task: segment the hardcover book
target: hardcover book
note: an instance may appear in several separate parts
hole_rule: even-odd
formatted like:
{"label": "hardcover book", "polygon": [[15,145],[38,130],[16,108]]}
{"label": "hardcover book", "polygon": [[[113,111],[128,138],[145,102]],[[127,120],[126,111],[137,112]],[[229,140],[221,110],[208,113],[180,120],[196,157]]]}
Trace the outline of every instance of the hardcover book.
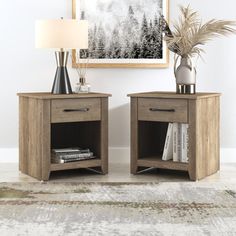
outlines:
{"label": "hardcover book", "polygon": [[164,148],[163,154],[162,156],[162,160],[166,161],[169,160],[173,159],[173,123],[169,123],[168,126]]}
{"label": "hardcover book", "polygon": [[173,161],[175,162],[179,162],[180,160],[181,153],[180,152],[181,148],[180,143],[181,145],[180,132],[180,124],[178,123],[173,123]]}
{"label": "hardcover book", "polygon": [[187,163],[188,161],[188,129],[189,125],[187,124],[181,124],[181,147],[182,145],[181,152],[181,158],[182,156],[181,162]]}

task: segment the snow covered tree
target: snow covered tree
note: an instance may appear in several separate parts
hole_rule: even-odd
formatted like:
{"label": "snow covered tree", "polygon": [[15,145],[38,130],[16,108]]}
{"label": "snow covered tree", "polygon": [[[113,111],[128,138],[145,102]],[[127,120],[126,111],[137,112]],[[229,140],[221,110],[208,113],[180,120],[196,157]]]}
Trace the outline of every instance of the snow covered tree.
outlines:
{"label": "snow covered tree", "polygon": [[92,30],[91,28],[89,31],[89,46],[90,58],[96,58],[97,56],[96,52],[97,48],[97,25],[95,24]]}
{"label": "snow covered tree", "polygon": [[145,38],[148,33],[148,23],[146,17],[146,16],[144,13],[143,17],[141,29],[141,39],[142,41],[144,37]]}
{"label": "snow covered tree", "polygon": [[97,42],[96,53],[96,58],[105,58],[106,56],[105,44],[106,42],[106,36],[105,31],[102,25],[103,24],[100,24],[96,34],[96,38],[95,39],[98,43]]}
{"label": "snow covered tree", "polygon": [[119,31],[116,29],[114,29],[112,35],[111,39],[110,40],[110,45],[107,53],[107,57],[111,59],[114,59],[121,58],[121,46],[120,42]]}
{"label": "snow covered tree", "polygon": [[159,18],[158,20],[156,16],[155,17],[154,21],[153,34],[154,46],[153,57],[156,58],[162,58],[163,55],[162,54],[163,39],[161,25],[161,21]]}
{"label": "snow covered tree", "polygon": [[154,19],[154,27],[158,27],[159,25],[159,21],[157,15],[158,14],[155,14]]}
{"label": "snow covered tree", "polygon": [[141,35],[140,40],[141,38],[140,51],[140,58],[144,58],[148,59],[149,58],[153,58],[154,39],[153,34],[153,24],[151,20],[150,21],[149,26],[145,15],[144,13],[143,18],[141,30]]}
{"label": "snow covered tree", "polygon": [[140,57],[140,45],[137,43],[133,43],[132,46],[131,51],[130,58],[135,59],[141,58]]}
{"label": "snow covered tree", "polygon": [[99,38],[97,48],[96,55],[97,53],[97,58],[104,58],[106,57],[106,53],[105,48],[104,40],[103,38]]}
{"label": "snow covered tree", "polygon": [[121,57],[124,58],[130,58],[131,57],[131,53],[132,49],[128,40],[126,40],[125,47],[123,49]]}
{"label": "snow covered tree", "polygon": [[138,20],[136,18],[135,13],[132,6],[130,5],[128,8],[127,16],[125,18],[118,27],[120,27],[119,29],[122,34],[121,36],[120,34],[120,40],[122,49],[121,56],[123,58],[129,58],[130,55],[132,51],[132,44],[135,42],[139,42],[140,38],[140,32]]}

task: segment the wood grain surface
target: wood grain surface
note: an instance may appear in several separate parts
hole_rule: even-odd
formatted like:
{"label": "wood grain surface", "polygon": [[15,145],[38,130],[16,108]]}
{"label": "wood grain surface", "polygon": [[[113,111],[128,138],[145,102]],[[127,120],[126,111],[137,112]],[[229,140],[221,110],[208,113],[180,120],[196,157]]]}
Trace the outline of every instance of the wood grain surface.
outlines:
{"label": "wood grain surface", "polygon": [[[70,169],[96,167],[101,167],[103,174],[108,174],[108,99],[109,95],[95,93],[82,95],[69,95],[69,98],[64,95],[53,95],[46,93],[28,93],[19,95],[19,167],[20,171],[33,177],[39,180],[48,180],[51,171],[65,170]],[[51,148],[78,147],[89,148],[94,152],[96,159],[63,164],[55,164],[51,163]],[[84,107],[88,109],[83,111]]]}
{"label": "wood grain surface", "polygon": [[188,123],[187,104],[188,104],[187,100],[179,99],[180,100],[170,99],[146,98],[139,98],[138,101],[138,118],[139,120],[154,121],[175,122],[184,123]]}
{"label": "wood grain surface", "polygon": [[69,99],[51,100],[52,105],[51,108],[52,112],[51,113],[51,122],[54,123],[70,122],[85,121],[93,121],[100,120],[101,118],[101,103],[100,99],[96,98],[81,98],[79,99]]}
{"label": "wood grain surface", "polygon": [[[149,93],[142,93],[130,94],[131,100],[131,173],[136,174],[139,167],[152,167],[177,170],[188,171],[190,179],[196,181],[215,173],[220,169],[220,141],[219,137],[220,131],[220,93],[198,93],[194,95],[180,95],[168,92],[151,92]],[[184,163],[169,161],[163,161],[161,160],[165,139],[168,122],[186,123],[189,124],[189,136],[188,151],[189,163]],[[150,111],[150,108],[157,108],[162,110],[160,111]],[[162,111],[163,110],[169,110],[173,109],[175,112]]]}

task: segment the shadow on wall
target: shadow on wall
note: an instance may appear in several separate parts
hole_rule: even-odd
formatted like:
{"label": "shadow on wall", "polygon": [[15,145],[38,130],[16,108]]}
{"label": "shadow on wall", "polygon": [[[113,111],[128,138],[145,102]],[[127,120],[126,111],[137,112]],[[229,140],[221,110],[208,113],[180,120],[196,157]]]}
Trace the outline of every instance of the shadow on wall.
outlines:
{"label": "shadow on wall", "polygon": [[121,106],[116,107],[109,110],[109,146],[114,147],[125,147],[129,146],[130,142],[130,104],[128,103]]}

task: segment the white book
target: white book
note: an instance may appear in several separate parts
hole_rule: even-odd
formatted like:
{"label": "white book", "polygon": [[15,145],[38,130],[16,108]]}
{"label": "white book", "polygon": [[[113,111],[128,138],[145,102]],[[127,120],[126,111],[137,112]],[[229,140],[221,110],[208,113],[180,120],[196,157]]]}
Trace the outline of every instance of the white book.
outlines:
{"label": "white book", "polygon": [[186,163],[190,162],[189,161],[189,124],[187,124],[186,127],[186,150],[187,148],[186,153]]}
{"label": "white book", "polygon": [[169,160],[173,159],[173,123],[169,123],[168,126],[165,142],[162,158],[162,160],[166,161]]}
{"label": "white book", "polygon": [[188,129],[189,125],[187,124],[181,124],[181,147],[182,145],[181,151],[182,157],[181,162],[187,163],[188,161]]}
{"label": "white book", "polygon": [[181,146],[182,142],[182,127],[180,123],[178,123],[177,136],[177,161],[180,162],[182,161],[182,154],[181,149],[182,151],[182,144]]}
{"label": "white book", "polygon": [[179,141],[179,124],[177,123],[173,123],[173,160],[174,162],[178,162],[179,160],[179,149],[178,145]]}

